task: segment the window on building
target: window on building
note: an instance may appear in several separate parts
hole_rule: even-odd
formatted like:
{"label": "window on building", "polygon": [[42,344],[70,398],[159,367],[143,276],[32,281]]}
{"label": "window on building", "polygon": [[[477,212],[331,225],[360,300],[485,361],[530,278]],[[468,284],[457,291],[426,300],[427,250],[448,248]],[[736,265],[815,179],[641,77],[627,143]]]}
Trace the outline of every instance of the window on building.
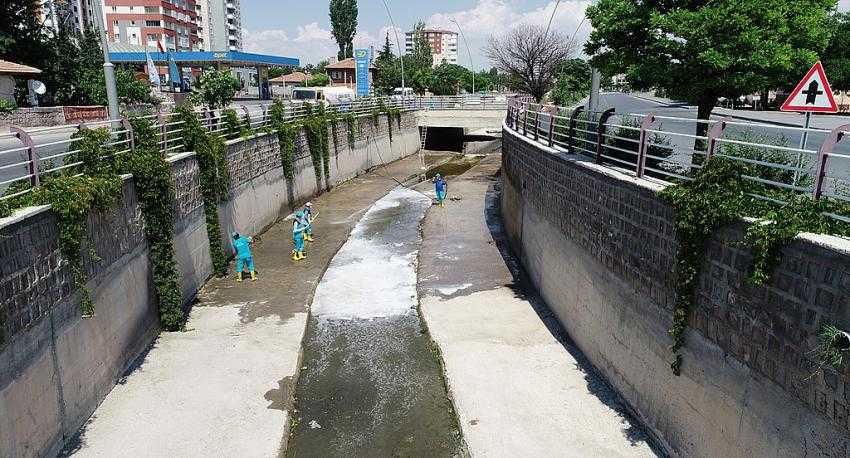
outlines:
{"label": "window on building", "polygon": [[157,20],[147,20],[146,19],[145,24],[147,27],[160,27],[161,25],[161,21]]}

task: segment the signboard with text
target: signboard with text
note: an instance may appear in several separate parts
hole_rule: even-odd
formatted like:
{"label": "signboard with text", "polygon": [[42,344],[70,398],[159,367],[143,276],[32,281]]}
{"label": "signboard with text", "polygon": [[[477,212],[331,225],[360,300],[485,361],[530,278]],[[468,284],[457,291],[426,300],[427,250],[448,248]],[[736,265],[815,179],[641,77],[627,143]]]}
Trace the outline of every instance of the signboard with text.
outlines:
{"label": "signboard with text", "polygon": [[355,67],[356,83],[356,95],[359,97],[364,97],[370,95],[369,66],[369,49],[355,49],[354,52]]}

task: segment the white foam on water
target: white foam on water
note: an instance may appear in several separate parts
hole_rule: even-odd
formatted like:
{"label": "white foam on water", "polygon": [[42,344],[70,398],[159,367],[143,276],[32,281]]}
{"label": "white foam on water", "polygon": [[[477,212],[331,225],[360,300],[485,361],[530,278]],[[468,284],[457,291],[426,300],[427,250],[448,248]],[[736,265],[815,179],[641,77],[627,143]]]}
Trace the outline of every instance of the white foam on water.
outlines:
{"label": "white foam on water", "polygon": [[471,283],[467,283],[460,285],[455,285],[444,287],[437,288],[437,291],[443,295],[448,296],[452,295],[457,292],[468,288],[474,285]]}
{"label": "white foam on water", "polygon": [[[333,259],[317,288],[311,309],[314,316],[321,319],[351,320],[380,318],[413,313],[417,303],[417,258],[420,239],[419,224],[430,201],[417,192],[404,188],[396,188],[373,205],[355,226],[348,240]],[[409,204],[400,215],[390,216],[396,220],[389,220],[381,211],[401,207],[403,203]],[[388,231],[405,243],[381,238]],[[375,235],[374,227],[382,228]]]}

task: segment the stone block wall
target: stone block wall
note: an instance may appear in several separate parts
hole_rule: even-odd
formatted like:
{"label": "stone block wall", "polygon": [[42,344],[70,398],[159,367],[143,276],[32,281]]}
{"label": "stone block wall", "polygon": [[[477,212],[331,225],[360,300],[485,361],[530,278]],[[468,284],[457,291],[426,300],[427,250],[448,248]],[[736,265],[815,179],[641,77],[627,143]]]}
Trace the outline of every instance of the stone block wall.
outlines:
{"label": "stone block wall", "polygon": [[827,322],[850,330],[850,241],[828,236],[801,236],[783,251],[782,260],[766,286],[751,286],[745,280],[753,253],[742,244],[744,221],[717,232],[709,244],[684,351],[684,363],[681,377],[672,375],[669,330],[675,296],[676,239],[671,208],[655,196],[658,186],[552,150],[504,129],[502,210],[510,240],[540,292],[580,348],[613,385],[669,453],[684,456],[804,456],[810,453],[846,457],[850,451],[850,426],[846,409],[850,395],[850,370],[846,364],[840,371],[815,372],[814,351],[818,331]]}
{"label": "stone block wall", "polygon": [[[0,219],[0,315],[0,457],[55,456],[65,442],[70,439],[134,361],[158,334],[158,317],[143,221],[132,180],[130,176],[113,211],[90,214],[87,224],[88,239],[98,258],[83,257],[90,280],[88,285],[96,307],[95,317],[82,319],[77,291],[73,289],[69,271],[58,251],[56,219],[48,207],[22,209],[10,218]],[[415,153],[419,147],[417,129],[408,127],[404,133],[394,129],[394,142],[389,142],[385,122],[377,131],[367,127],[372,121],[360,119],[376,141],[367,143],[365,134],[359,136],[354,148],[349,148],[343,122],[338,124],[338,148],[334,149],[331,132],[331,182],[317,183],[307,142],[302,131],[296,143],[295,177],[288,181],[283,175],[277,134],[261,134],[251,138],[231,140],[226,143],[231,182],[230,196],[218,208],[226,254],[230,255],[229,233],[234,230],[250,234],[259,234],[298,205],[330,187],[380,164],[373,150],[380,147],[387,162]],[[174,246],[184,303],[189,304],[212,272],[198,164],[194,153],[188,152],[169,157],[176,189]],[[410,125],[413,115],[405,113],[406,125]]]}

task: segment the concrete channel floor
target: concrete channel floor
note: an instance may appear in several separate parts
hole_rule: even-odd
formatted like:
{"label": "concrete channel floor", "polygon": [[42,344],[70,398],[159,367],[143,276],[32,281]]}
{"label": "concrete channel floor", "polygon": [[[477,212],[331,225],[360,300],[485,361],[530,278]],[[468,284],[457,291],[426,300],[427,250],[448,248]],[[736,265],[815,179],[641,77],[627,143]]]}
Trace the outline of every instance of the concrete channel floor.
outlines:
{"label": "concrete channel floor", "polygon": [[449,182],[449,196],[461,197],[442,208],[433,207],[424,220],[418,284],[421,314],[442,355],[448,387],[470,456],[492,457],[575,456],[655,456],[655,452],[642,428],[627,415],[617,396],[571,343],[544,303],[528,288],[516,261],[507,251],[498,211],[499,155],[491,155],[463,175]]}
{"label": "concrete channel floor", "polygon": [[268,457],[281,454],[286,445],[294,385],[300,366],[301,345],[308,319],[308,307],[322,273],[364,212],[376,201],[398,185],[390,176],[401,178],[420,173],[419,159],[413,156],[377,169],[343,184],[313,200],[319,213],[315,228],[317,242],[308,246],[306,260],[295,263],[288,258],[291,248],[291,221],[281,221],[257,238],[253,251],[260,279],[256,282],[235,283],[232,275],[223,279],[212,279],[199,294],[184,332],[162,333],[138,363],[111,392],[65,451],[66,455],[109,457],[219,456]]}

